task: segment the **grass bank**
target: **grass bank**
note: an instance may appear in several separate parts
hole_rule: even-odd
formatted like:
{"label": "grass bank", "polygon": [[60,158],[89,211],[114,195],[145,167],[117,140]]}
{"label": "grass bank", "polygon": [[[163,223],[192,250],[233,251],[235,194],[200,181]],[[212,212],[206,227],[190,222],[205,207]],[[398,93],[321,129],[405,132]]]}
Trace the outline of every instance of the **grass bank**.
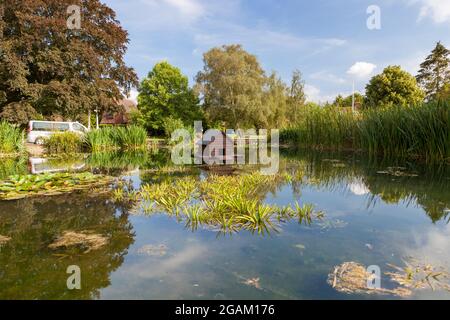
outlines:
{"label": "grass bank", "polygon": [[450,104],[441,102],[407,107],[394,107],[366,110],[356,114],[337,108],[328,108],[312,107],[303,110],[300,121],[292,127],[281,130],[280,137],[281,142],[297,146],[340,150],[344,149],[363,150],[374,156],[379,155],[391,157],[421,158],[429,162],[444,161],[450,161]]}

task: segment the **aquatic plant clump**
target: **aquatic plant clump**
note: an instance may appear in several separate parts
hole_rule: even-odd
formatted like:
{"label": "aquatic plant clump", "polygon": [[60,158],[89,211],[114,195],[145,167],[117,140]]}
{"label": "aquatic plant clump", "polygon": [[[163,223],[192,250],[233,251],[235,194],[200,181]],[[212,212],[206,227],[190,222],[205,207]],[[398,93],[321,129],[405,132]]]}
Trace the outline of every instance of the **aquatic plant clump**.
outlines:
{"label": "aquatic plant clump", "polygon": [[421,262],[410,257],[409,259],[404,261],[405,267],[399,267],[394,265],[388,264],[389,267],[393,268],[396,272],[385,272],[385,274],[390,280],[398,285],[395,289],[377,288],[369,288],[367,282],[374,276],[362,265],[355,262],[347,262],[335,267],[333,271],[329,274],[327,282],[338,291],[349,294],[389,294],[403,297],[407,297],[413,295],[413,290],[430,289],[434,291],[438,289],[450,291],[450,275],[444,268]]}
{"label": "aquatic plant clump", "polygon": [[[262,200],[268,191],[275,191],[278,184],[288,178],[286,175],[265,176],[257,173],[232,176],[220,176],[212,175],[204,180],[200,181],[190,177],[179,179],[173,182],[165,181],[160,183],[142,185],[140,192],[129,192],[133,198],[140,198],[143,202],[142,207],[147,213],[164,212],[185,221],[187,227],[194,229],[203,226],[226,233],[239,231],[243,229],[262,234],[275,230],[278,222],[286,220],[297,219],[302,224],[310,224],[314,218],[322,218],[322,213],[314,211],[311,205],[300,206],[297,202],[294,206],[282,207],[264,204]],[[120,191],[114,191],[114,199],[122,201],[130,198]]]}
{"label": "aquatic plant clump", "polygon": [[87,253],[93,250],[97,250],[102,247],[108,243],[108,238],[101,235],[86,231],[77,232],[73,231],[65,231],[62,235],[57,238],[53,243],[49,245],[49,249],[59,249],[64,248],[77,247],[85,251],[83,253]]}
{"label": "aquatic plant clump", "polygon": [[106,176],[93,174],[89,172],[85,172],[83,173],[51,173],[36,175],[14,175],[5,180],[0,181],[0,200],[12,200],[36,196],[43,196],[56,195],[64,193],[68,193],[79,190],[91,189],[108,185],[112,183],[114,178]]}
{"label": "aquatic plant clump", "polygon": [[401,287],[396,288],[391,290],[382,288],[369,288],[367,284],[368,281],[374,276],[366,270],[366,267],[361,264],[354,262],[346,262],[336,267],[328,276],[327,283],[340,292],[348,294],[390,294],[404,297],[409,296],[412,294],[411,290]]}

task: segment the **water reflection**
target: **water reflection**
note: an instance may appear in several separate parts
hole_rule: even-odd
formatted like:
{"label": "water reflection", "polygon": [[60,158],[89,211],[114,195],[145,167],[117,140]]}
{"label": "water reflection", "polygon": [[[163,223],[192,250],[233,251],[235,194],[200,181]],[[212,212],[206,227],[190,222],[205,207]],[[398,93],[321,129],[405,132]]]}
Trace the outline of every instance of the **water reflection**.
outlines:
{"label": "water reflection", "polygon": [[[310,202],[325,213],[325,221],[303,226],[296,221],[279,221],[278,232],[259,236],[243,230],[230,237],[218,237],[217,230],[195,228],[162,210],[150,215],[135,215],[129,204],[117,205],[105,196],[80,194],[0,203],[0,235],[12,238],[0,247],[0,298],[62,299],[123,298],[221,299],[226,298],[258,299],[368,298],[364,296],[347,295],[337,292],[325,282],[333,267],[348,261],[355,261],[364,265],[378,265],[385,271],[387,263],[401,265],[403,257],[411,255],[450,269],[450,257],[446,250],[449,244],[450,170],[448,166],[428,167],[402,161],[380,161],[353,154],[299,152],[285,151],[281,153],[280,174],[284,178],[264,183],[254,190],[254,198],[264,204],[282,206]],[[138,189],[144,184],[157,185],[189,178],[199,183],[214,175],[237,175],[254,172],[257,168],[237,165],[231,172],[212,171],[204,167],[177,167],[170,165],[170,150],[162,149],[146,153],[94,154],[84,159],[86,166],[82,169],[125,177],[131,180],[130,188]],[[110,240],[105,247],[86,253],[75,250],[53,251],[47,247],[66,230],[90,231],[107,236]],[[71,264],[80,265],[82,272],[82,291],[66,289],[66,267]],[[0,162],[0,174],[5,175],[27,172],[27,159]],[[440,292],[421,291],[413,298],[450,297]],[[159,247],[165,254],[153,254]]]}
{"label": "water reflection", "polygon": [[[100,289],[110,285],[109,274],[122,265],[128,248],[133,242],[134,232],[127,215],[123,213],[123,208],[118,208],[105,198],[73,194],[65,197],[57,197],[6,202],[0,202],[0,234],[12,238],[0,248],[0,299],[87,299],[98,298]],[[82,231],[87,230],[104,235],[108,238],[108,243],[100,249],[91,251],[87,253],[75,249],[61,252],[49,249],[49,245],[66,230]],[[67,277],[66,270],[69,265],[78,265],[82,271],[81,290],[68,290],[66,284]]]}

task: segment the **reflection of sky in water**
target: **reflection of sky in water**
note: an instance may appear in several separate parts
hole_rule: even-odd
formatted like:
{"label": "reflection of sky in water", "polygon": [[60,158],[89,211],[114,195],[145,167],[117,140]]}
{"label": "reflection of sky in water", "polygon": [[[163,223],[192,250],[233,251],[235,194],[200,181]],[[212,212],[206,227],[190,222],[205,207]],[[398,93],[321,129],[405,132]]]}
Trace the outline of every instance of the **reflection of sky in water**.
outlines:
{"label": "reflection of sky in water", "polygon": [[[334,266],[347,261],[355,261],[368,265],[380,265],[382,272],[391,271],[386,264],[402,265],[401,257],[412,256],[449,268],[449,254],[447,250],[450,240],[450,227],[441,222],[432,224],[420,206],[413,202],[401,201],[397,204],[389,204],[380,199],[372,200],[368,187],[360,181],[348,183],[343,182],[334,184],[332,188],[303,185],[299,194],[293,192],[290,186],[282,186],[275,195],[268,193],[265,202],[286,205],[297,200],[301,203],[311,203],[325,212],[327,220],[341,222],[335,226],[319,225],[301,226],[294,222],[279,225],[278,232],[266,237],[253,236],[246,231],[230,236],[218,236],[214,232],[203,230],[191,232],[171,218],[160,216],[131,218],[137,237],[122,268],[111,275],[112,286],[102,291],[102,298],[159,298],[182,299],[273,298],[277,299],[326,298],[387,298],[388,296],[347,295],[336,292],[326,284],[327,276]],[[165,256],[142,256],[135,252],[145,244],[164,244],[168,248]],[[450,298],[450,293],[434,292],[424,290],[416,293],[412,298]],[[246,285],[245,280],[259,277],[261,289]],[[381,284],[393,286],[384,276]]]}
{"label": "reflection of sky in water", "polygon": [[[337,292],[326,283],[328,273],[343,262],[354,261],[367,265],[380,265],[382,272],[390,271],[386,264],[402,265],[402,258],[408,256],[450,269],[450,227],[439,214],[443,209],[448,208],[450,201],[448,174],[438,174],[431,178],[428,173],[422,173],[419,178],[392,177],[375,174],[378,169],[384,170],[386,165],[369,169],[363,162],[336,168],[327,162],[300,158],[303,163],[318,168],[307,173],[316,181],[303,182],[295,188],[289,185],[280,186],[275,194],[267,193],[265,200],[268,204],[287,205],[297,201],[301,204],[310,203],[327,214],[325,220],[304,227],[294,221],[278,224],[278,231],[262,237],[246,232],[224,236],[208,230],[191,231],[175,219],[163,215],[123,217],[133,225],[134,241],[125,251],[124,259],[117,268],[110,272],[108,285],[99,286],[101,299],[133,299],[306,299],[393,298],[386,296],[345,295]],[[92,222],[96,226],[84,225],[83,202],[77,202],[70,206],[54,207],[80,218],[73,220],[84,228],[107,228],[109,207],[100,210],[101,219]],[[15,209],[12,204],[0,204],[0,210],[17,210],[33,221],[34,226],[40,225],[40,214],[52,208],[51,200],[45,207],[35,206],[32,212],[24,202]],[[125,178],[131,180],[134,188],[139,188],[142,179],[146,181],[151,174],[137,171],[128,171]],[[419,291],[412,298],[441,298],[450,299],[450,294],[442,292]],[[138,250],[147,245],[164,246],[164,253],[149,255],[144,254]],[[246,280],[259,278],[260,288],[245,284]],[[387,278],[382,277],[382,286],[391,286]],[[29,232],[41,239],[38,228]],[[95,210],[86,217],[96,216]],[[429,212],[438,213],[438,217],[432,216]],[[61,219],[61,230],[66,226]],[[41,252],[32,252],[33,257]],[[20,259],[33,259],[29,256]]]}

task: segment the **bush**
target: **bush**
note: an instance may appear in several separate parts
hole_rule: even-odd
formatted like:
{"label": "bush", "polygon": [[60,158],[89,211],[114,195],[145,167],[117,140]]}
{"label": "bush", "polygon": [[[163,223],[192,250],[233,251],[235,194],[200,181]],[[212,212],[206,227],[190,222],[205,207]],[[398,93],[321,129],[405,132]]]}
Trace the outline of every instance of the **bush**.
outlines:
{"label": "bush", "polygon": [[20,153],[24,151],[24,131],[6,122],[0,122],[0,154],[11,154]]}
{"label": "bush", "polygon": [[44,142],[44,146],[48,154],[64,154],[79,153],[83,151],[83,141],[81,137],[77,134],[72,132],[66,132],[54,134],[47,138]]}

